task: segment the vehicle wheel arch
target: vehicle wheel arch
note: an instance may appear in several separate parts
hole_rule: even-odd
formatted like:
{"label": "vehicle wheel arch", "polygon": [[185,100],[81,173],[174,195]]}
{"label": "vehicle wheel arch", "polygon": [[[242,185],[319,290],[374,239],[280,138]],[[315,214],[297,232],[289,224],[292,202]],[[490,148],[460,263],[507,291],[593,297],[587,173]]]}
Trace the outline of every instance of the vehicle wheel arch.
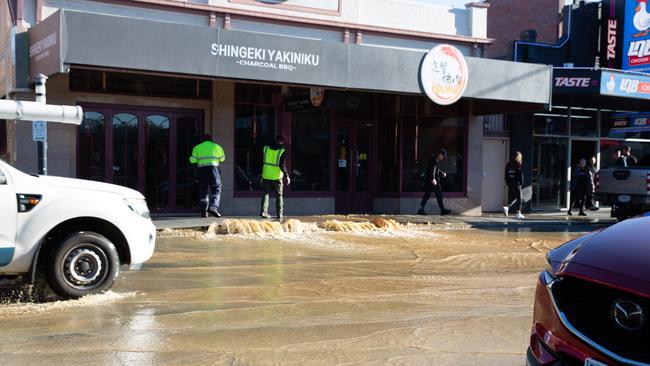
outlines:
{"label": "vehicle wheel arch", "polygon": [[103,236],[113,243],[118,253],[120,264],[130,264],[131,260],[131,254],[126,237],[118,227],[112,223],[106,220],[94,217],[77,217],[60,223],[47,232],[40,241],[31,266],[28,282],[33,284],[36,278],[39,267],[46,263],[52,249],[56,247],[63,239],[72,234],[78,232],[93,232]]}

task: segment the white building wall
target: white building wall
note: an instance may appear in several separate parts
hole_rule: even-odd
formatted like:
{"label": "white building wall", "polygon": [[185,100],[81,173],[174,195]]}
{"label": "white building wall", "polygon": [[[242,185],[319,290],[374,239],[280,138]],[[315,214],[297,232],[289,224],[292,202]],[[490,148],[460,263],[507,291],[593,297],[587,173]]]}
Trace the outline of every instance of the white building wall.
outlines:
{"label": "white building wall", "polygon": [[328,29],[312,27],[301,25],[280,24],[260,21],[252,18],[240,19],[242,18],[233,18],[231,21],[231,30],[247,31],[268,34],[303,38],[328,42],[343,42],[343,32],[336,29]]}
{"label": "white building wall", "polygon": [[470,35],[469,26],[469,10],[456,8],[407,0],[359,0],[360,5],[358,23],[366,25],[440,34],[453,35]]}
{"label": "white building wall", "polygon": [[[410,0],[342,0],[340,14],[331,14],[332,5],[338,3],[338,0],[289,0],[273,6],[260,2],[256,4],[252,2],[240,2],[229,0],[209,0],[209,4],[235,9],[259,12],[291,17],[297,16],[309,19],[331,21],[405,30],[452,35],[472,36],[471,26],[477,27],[481,23],[477,21],[472,21],[470,9],[431,4]],[[487,34],[486,21],[483,21],[485,28],[483,33]],[[304,6],[304,8],[292,8],[288,6]],[[478,16],[484,16],[479,11]],[[330,11],[329,15],[323,12]]]}
{"label": "white building wall", "polygon": [[[200,26],[209,26],[209,17],[205,15],[169,10],[153,9],[145,7],[129,6],[120,4],[106,3],[100,1],[80,0],[45,0],[42,14],[43,20],[60,9],[80,11],[109,15],[115,15],[134,18],[166,22]],[[218,25],[223,24],[223,18],[216,19]]]}
{"label": "white building wall", "polygon": [[[406,31],[454,36],[468,36],[476,38],[487,38],[487,8],[471,6],[464,8],[460,8],[424,3],[412,0],[342,0],[340,13],[331,10],[338,7],[338,0],[297,0],[279,1],[276,6],[250,0],[196,0],[190,2],[200,4],[217,6],[221,8],[250,12],[251,16],[262,13],[270,14],[286,18],[286,22],[249,17],[236,14],[231,15],[230,29],[319,40],[330,42],[342,42],[344,35],[343,28],[328,28],[318,25],[290,23],[292,18],[348,24]],[[135,2],[131,5],[88,0],[44,0],[42,17],[44,19],[61,9],[80,11],[199,26],[209,26],[210,20],[207,14],[194,13],[137,6]],[[398,35],[382,34],[364,31],[361,38],[364,45],[421,50],[428,50],[441,42]],[[216,27],[224,26],[224,14],[216,11]],[[473,55],[470,46],[458,46],[465,55]],[[35,19],[35,8],[27,7],[28,19]],[[353,28],[350,34],[350,41],[354,43],[356,35]]]}
{"label": "white building wall", "polygon": [[[444,43],[445,42],[421,39],[407,39],[397,36],[378,34],[371,34],[365,33],[363,37],[362,45],[402,49],[424,51],[428,51],[437,45]],[[472,56],[472,47],[463,45],[456,44],[455,46],[466,56]]]}

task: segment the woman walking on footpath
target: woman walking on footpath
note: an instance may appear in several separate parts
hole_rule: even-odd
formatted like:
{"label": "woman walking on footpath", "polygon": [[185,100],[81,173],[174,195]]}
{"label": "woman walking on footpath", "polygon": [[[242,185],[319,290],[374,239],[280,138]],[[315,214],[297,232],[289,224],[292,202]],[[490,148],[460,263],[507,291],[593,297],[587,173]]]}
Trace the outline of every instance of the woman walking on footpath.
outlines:
{"label": "woman walking on footpath", "polygon": [[577,167],[576,172],[572,181],[571,194],[571,203],[567,213],[570,217],[572,214],[572,210],[577,202],[579,208],[579,216],[587,216],[584,210],[587,193],[593,191],[594,187],[593,174],[587,165],[587,161],[583,157],[580,161]]}
{"label": "woman walking on footpath", "polygon": [[516,218],[520,219],[524,219],[524,215],[521,213],[522,199],[523,173],[522,167],[523,163],[523,157],[522,152],[516,151],[513,156],[512,160],[510,160],[506,166],[505,173],[505,179],[510,196],[514,196],[515,198],[508,206],[504,206],[503,209],[504,215],[507,217],[512,206],[517,212]]}

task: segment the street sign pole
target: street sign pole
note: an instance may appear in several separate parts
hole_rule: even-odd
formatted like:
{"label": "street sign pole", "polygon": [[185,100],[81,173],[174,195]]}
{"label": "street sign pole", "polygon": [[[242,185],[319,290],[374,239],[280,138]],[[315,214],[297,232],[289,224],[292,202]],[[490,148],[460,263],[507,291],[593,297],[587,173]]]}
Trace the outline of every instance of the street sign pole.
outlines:
{"label": "street sign pole", "polygon": [[[33,139],[38,143],[38,166],[39,174],[44,175],[48,175],[47,148],[47,121],[33,121]],[[44,74],[39,74],[34,77],[35,81],[35,91],[36,97],[34,101],[45,104],[46,102],[46,89],[45,85],[47,78]]]}

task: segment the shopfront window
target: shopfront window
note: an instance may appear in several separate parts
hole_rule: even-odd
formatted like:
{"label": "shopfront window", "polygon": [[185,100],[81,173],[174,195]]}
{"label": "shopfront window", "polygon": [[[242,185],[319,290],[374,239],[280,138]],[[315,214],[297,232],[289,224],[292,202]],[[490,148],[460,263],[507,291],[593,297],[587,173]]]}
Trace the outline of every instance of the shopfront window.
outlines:
{"label": "shopfront window", "polygon": [[262,169],[262,157],[264,145],[265,146],[273,143],[276,132],[276,116],[275,107],[248,105],[237,105],[235,112],[235,144],[236,148],[235,157],[236,180],[235,185],[236,190],[241,191],[251,191],[260,189],[259,179]]}
{"label": "shopfront window", "polygon": [[379,148],[377,149],[378,157],[377,175],[379,184],[379,192],[394,193],[399,191],[399,165],[400,157],[399,132],[400,118],[396,115],[385,117],[380,121],[378,135],[379,140],[378,143]]}
{"label": "shopfront window", "polygon": [[105,137],[106,126],[105,121],[106,119],[104,113],[92,111],[86,111],[83,120],[79,128],[79,150],[80,150],[78,166],[79,166],[78,174],[78,178],[99,181],[104,181],[106,177],[105,172]]}
{"label": "shopfront window", "polygon": [[597,111],[577,110],[572,110],[571,117],[571,136],[588,137],[598,137],[597,116]]}
{"label": "shopfront window", "polygon": [[443,183],[443,191],[448,192],[464,192],[465,140],[465,123],[462,117],[433,117],[403,116],[403,123],[403,175],[402,192],[420,192],[424,190],[425,176],[428,159],[440,149],[446,149],[448,153],[448,159],[442,163],[442,170],[446,172],[447,176]]}
{"label": "shopfront window", "polygon": [[331,132],[328,111],[315,111],[313,112],[294,112],[292,116],[291,166],[292,176],[292,191],[330,191],[330,146]]}
{"label": "shopfront window", "polygon": [[534,133],[544,135],[561,135],[563,136],[568,134],[568,125],[567,116],[563,114],[564,112],[556,113],[543,113],[535,114],[534,119]]}
{"label": "shopfront window", "polygon": [[263,147],[273,143],[276,133],[277,112],[275,106],[271,104],[273,100],[273,93],[279,91],[272,87],[247,84],[240,84],[236,85],[235,126],[235,191],[256,191],[261,189],[259,180],[261,175]]}

